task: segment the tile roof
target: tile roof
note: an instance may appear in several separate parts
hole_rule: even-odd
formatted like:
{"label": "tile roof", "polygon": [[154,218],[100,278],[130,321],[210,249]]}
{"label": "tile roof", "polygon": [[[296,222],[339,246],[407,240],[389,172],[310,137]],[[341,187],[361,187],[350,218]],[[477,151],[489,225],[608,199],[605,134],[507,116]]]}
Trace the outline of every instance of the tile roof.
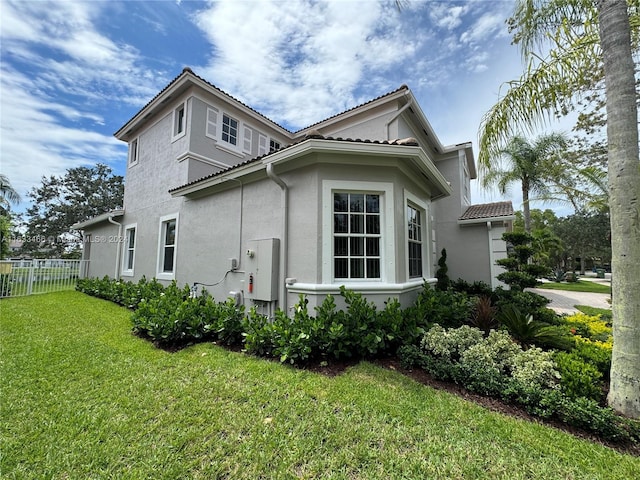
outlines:
{"label": "tile roof", "polygon": [[[296,131],[292,131],[277,123],[243,102],[239,100],[193,72],[190,67],[184,67],[181,73],[170,82],[148,102],[130,119],[125,124],[125,125],[132,121],[136,116],[151,104],[182,77],[186,74],[190,74],[197,78],[225,96],[260,116],[270,123],[271,123],[291,134],[296,134],[326,121],[362,107],[403,90],[409,90],[408,86],[404,84],[397,89],[377,97],[361,104],[353,107]],[[122,130],[122,126],[118,131]]]}
{"label": "tile roof", "polygon": [[485,204],[471,205],[463,214],[458,220],[469,220],[500,217],[513,216],[514,212],[511,201],[506,201],[502,202],[498,202]]}
{"label": "tile roof", "polygon": [[389,145],[412,146],[418,146],[417,141],[412,137],[405,139],[399,139],[391,141],[383,141],[363,139],[356,139],[337,137],[326,137],[320,134],[316,131],[311,131],[301,140],[268,153],[245,161],[197,179],[169,190],[169,194],[184,187],[190,186],[215,177],[238,168],[251,164],[276,153],[288,149],[305,141],[311,139],[317,139],[328,140],[338,142],[361,143],[370,144]]}
{"label": "tile roof", "polygon": [[344,114],[360,108],[381,99],[394,94],[403,90],[409,90],[409,88],[405,83],[398,88],[392,91],[377,97],[358,105],[314,123],[306,127],[300,129],[292,133],[296,134],[305,130],[311,128],[324,122],[331,119],[335,118]]}

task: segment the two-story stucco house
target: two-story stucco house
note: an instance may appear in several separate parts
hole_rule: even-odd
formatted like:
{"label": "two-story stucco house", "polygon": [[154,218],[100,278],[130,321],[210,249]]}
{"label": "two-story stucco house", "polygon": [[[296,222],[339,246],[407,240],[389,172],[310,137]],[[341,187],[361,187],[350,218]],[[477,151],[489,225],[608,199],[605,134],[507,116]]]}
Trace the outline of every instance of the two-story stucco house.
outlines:
{"label": "two-story stucco house", "polygon": [[413,301],[426,280],[433,279],[440,250],[446,247],[450,277],[496,284],[494,261],[507,255],[501,234],[509,228],[514,217],[510,202],[473,206],[470,201],[470,181],[477,177],[471,143],[442,146],[409,88],[405,86],[294,133],[284,128],[186,69],[114,134],[129,145],[123,209],[110,212],[76,225],[85,235],[84,258],[89,261],[89,276],[111,276],[136,281],[143,277],[203,285],[218,301],[232,295],[238,302],[267,313],[294,305],[299,294],[306,294],[311,307],[320,303],[328,293],[336,294],[342,284],[380,304],[390,297],[398,297],[405,306]]}

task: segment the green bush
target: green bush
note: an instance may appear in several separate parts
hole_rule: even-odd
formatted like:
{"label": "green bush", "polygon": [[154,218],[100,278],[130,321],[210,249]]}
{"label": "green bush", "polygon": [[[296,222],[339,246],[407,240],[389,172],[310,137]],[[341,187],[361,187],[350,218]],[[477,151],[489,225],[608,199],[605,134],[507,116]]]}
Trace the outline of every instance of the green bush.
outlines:
{"label": "green bush", "polygon": [[572,353],[578,356],[584,361],[594,366],[602,375],[603,379],[608,379],[610,374],[611,362],[611,349],[603,347],[596,343],[578,340]]}
{"label": "green bush", "polygon": [[244,319],[242,325],[244,341],[244,350],[248,353],[260,356],[272,356],[274,348],[273,340],[272,325],[267,316],[263,315],[257,313],[256,309],[253,306],[249,311],[248,315]]}
{"label": "green bush", "polygon": [[563,352],[559,352],[555,354],[554,359],[561,376],[560,384],[562,392],[569,398],[575,399],[581,397],[589,398],[595,401],[600,401],[604,395],[601,386],[602,373],[593,365],[584,361],[576,352],[567,353]]}
{"label": "green bush", "polygon": [[425,284],[414,305],[405,312],[405,315],[414,316],[414,321],[417,326],[424,327],[431,325],[435,323],[448,327],[459,327],[466,323],[472,314],[474,306],[474,302],[469,296],[464,293],[452,291],[453,290],[441,291],[437,290]]}

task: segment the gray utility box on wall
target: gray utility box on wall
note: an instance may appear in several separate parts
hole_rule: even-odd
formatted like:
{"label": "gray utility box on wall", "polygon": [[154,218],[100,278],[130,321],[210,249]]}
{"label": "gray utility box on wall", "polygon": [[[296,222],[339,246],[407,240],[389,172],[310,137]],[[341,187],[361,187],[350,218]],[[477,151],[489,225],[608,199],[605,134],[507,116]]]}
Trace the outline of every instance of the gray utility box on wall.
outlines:
{"label": "gray utility box on wall", "polygon": [[275,238],[255,240],[248,241],[247,245],[245,269],[245,296],[250,299],[262,301],[273,301],[278,299],[279,273],[279,239]]}

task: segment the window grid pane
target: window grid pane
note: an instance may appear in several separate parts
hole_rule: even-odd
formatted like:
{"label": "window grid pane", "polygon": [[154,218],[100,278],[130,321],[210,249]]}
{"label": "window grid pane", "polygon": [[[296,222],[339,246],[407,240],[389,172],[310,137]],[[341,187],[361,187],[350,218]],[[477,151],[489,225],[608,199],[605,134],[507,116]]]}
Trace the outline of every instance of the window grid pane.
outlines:
{"label": "window grid pane", "polygon": [[381,275],[380,268],[380,195],[376,194],[354,193],[334,193],[333,197],[334,273],[334,279],[358,279],[362,278],[379,279]]}
{"label": "window grid pane", "polygon": [[412,278],[421,277],[423,272],[422,269],[422,235],[421,212],[410,205],[407,205],[408,237],[408,243],[409,277]]}

